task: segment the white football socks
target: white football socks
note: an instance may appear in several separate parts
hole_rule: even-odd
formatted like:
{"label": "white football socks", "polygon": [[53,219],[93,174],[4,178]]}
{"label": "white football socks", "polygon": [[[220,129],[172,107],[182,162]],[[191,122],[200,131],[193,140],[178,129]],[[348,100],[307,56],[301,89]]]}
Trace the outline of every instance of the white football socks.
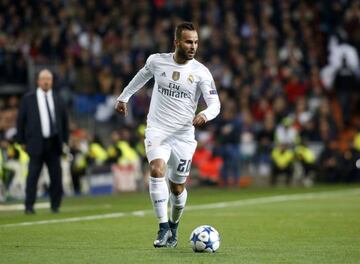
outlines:
{"label": "white football socks", "polygon": [[163,223],[168,222],[168,216],[167,209],[169,197],[169,192],[165,177],[159,178],[149,177],[149,189],[150,195],[156,215],[159,221],[159,223]]}
{"label": "white football socks", "polygon": [[172,193],[170,195],[170,205],[171,209],[170,216],[170,221],[173,223],[178,223],[184,210],[187,198],[187,191],[185,188],[182,193],[177,196]]}

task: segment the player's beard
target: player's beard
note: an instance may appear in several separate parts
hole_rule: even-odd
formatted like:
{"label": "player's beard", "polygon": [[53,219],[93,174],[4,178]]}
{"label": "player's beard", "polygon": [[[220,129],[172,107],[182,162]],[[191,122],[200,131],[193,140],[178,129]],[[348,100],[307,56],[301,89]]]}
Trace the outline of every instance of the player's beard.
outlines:
{"label": "player's beard", "polygon": [[180,45],[178,48],[178,57],[179,55],[180,59],[185,60],[189,60],[193,59],[195,55],[195,50],[193,55],[188,54],[185,49],[183,49]]}

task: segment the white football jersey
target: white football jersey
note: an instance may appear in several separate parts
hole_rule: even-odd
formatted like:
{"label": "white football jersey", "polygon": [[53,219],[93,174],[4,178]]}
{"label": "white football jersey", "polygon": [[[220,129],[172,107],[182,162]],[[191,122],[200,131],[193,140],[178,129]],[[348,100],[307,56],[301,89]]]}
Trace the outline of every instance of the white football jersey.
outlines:
{"label": "white football jersey", "polygon": [[163,129],[169,132],[183,131],[193,129],[192,121],[193,120],[201,93],[208,107],[201,112],[206,116],[208,121],[216,117],[220,111],[220,103],[212,75],[206,67],[195,59],[190,60],[185,64],[179,64],[174,61],[174,53],[164,53],[150,55],[144,67],[139,71],[120,95],[117,100],[123,102],[127,102],[132,95],[141,88],[153,77],[155,80],[149,112],[147,118],[147,126]]}

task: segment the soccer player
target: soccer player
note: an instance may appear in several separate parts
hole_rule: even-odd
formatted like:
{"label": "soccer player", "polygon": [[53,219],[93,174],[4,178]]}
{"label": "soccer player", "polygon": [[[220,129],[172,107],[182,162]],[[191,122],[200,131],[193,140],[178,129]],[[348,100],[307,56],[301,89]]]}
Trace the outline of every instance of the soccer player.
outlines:
{"label": "soccer player", "polygon": [[[179,221],[184,209],[187,198],[187,191],[185,187],[185,183],[190,170],[191,163],[197,144],[194,134],[194,126],[201,126],[218,115],[220,111],[220,102],[212,76],[208,69],[194,58],[198,47],[198,34],[191,22],[183,22],[176,27],[174,44],[176,52],[170,53],[154,54],[149,56],[144,67],[136,74],[117,99],[115,108],[120,114],[127,115],[127,103],[130,97],[141,88],[153,77],[155,78],[149,112],[147,118],[147,126],[145,134],[145,145],[147,158],[150,164],[149,190],[154,210],[159,222],[159,229],[157,237],[153,243],[154,247],[177,247],[177,234]],[[195,113],[201,93],[208,107],[196,115]],[[170,201],[170,214],[168,219],[168,201]],[[170,190],[170,196],[166,179],[168,179]]]}

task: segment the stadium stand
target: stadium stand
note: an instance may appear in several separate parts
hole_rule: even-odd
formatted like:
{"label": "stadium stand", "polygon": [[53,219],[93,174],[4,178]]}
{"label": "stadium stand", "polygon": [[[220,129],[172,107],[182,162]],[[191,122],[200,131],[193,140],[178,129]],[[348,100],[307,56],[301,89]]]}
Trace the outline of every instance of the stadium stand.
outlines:
{"label": "stadium stand", "polygon": [[[359,170],[354,165],[359,154],[359,147],[353,147],[354,137],[360,130],[359,52],[360,46],[360,2],[356,0],[333,1],[253,0],[238,1],[234,0],[216,1],[187,0],[95,1],[56,0],[46,1],[2,0],[0,6],[0,130],[3,139],[11,145],[16,132],[15,123],[19,98],[26,92],[36,87],[35,73],[45,66],[55,71],[55,90],[60,93],[71,111],[75,153],[84,152],[80,156],[85,163],[89,147],[95,135],[103,139],[103,150],[112,144],[108,135],[122,127],[134,131],[145,123],[149,100],[151,83],[131,100],[130,114],[125,120],[116,115],[112,108],[117,96],[151,53],[172,51],[173,26],[181,20],[192,20],[199,28],[201,48],[196,58],[206,64],[212,73],[223,105],[233,105],[234,116],[229,118],[223,114],[212,124],[197,132],[198,141],[204,141],[199,150],[207,154],[207,160],[219,158],[215,169],[195,162],[200,179],[222,185],[237,185],[242,176],[253,177],[254,183],[270,175],[274,161],[271,157],[271,150],[280,143],[293,152],[298,142],[306,143],[316,157],[318,166],[313,180],[327,182],[360,181]],[[239,169],[223,168],[234,165],[220,161],[224,154],[224,140],[233,144],[239,152],[236,156]],[[130,148],[138,151],[143,136],[133,132],[128,140]],[[303,169],[294,154],[294,179],[300,182]],[[6,171],[6,159],[13,158],[3,154],[1,171]],[[237,171],[238,175],[224,175],[224,171]],[[236,124],[236,133],[230,134],[232,124]],[[4,187],[12,181],[3,179]],[[283,129],[285,123],[293,132]],[[292,142],[282,142],[289,137]],[[79,192],[78,181],[75,192]],[[3,153],[7,151],[4,142]],[[329,177],[325,171],[332,171]]]}

